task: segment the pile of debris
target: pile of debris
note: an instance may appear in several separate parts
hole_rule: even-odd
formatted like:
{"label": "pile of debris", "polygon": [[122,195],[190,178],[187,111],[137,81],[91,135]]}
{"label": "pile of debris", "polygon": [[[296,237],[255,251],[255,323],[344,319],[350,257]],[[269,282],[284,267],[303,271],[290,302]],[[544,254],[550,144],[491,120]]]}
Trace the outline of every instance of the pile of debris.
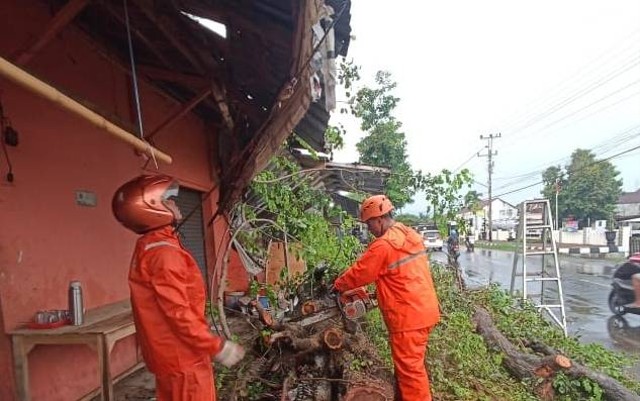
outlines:
{"label": "pile of debris", "polygon": [[[233,383],[223,384],[219,398],[231,401],[258,400],[302,401],[379,401],[394,400],[393,374],[377,353],[375,348],[363,332],[363,318],[367,310],[375,306],[375,300],[371,299],[363,288],[340,296],[333,296],[329,294],[306,301],[293,311],[275,320],[271,312],[257,302],[252,302],[250,313],[241,315],[251,329],[251,338],[247,338],[247,329],[245,324],[243,344],[252,346],[244,363],[236,372],[237,377]],[[237,333],[237,326],[232,330]]]}

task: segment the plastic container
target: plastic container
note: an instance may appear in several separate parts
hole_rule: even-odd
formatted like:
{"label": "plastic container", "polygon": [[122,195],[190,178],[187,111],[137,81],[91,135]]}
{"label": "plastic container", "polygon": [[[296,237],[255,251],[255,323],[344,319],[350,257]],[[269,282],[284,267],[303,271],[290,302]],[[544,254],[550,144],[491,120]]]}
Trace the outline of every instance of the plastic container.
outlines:
{"label": "plastic container", "polygon": [[245,295],[245,293],[240,291],[233,291],[229,292],[225,292],[224,304],[227,308],[237,310],[241,309],[238,300]]}

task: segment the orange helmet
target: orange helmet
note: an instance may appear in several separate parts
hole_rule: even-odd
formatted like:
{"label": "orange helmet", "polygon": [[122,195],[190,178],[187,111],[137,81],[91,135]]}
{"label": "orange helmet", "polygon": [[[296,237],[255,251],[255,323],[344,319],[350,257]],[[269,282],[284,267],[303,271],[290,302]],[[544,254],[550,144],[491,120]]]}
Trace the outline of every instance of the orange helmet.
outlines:
{"label": "orange helmet", "polygon": [[360,208],[360,221],[365,222],[369,219],[385,215],[394,209],[394,207],[390,200],[384,195],[375,195],[366,199],[362,204]]}
{"label": "orange helmet", "polygon": [[172,197],[177,197],[179,185],[177,181],[170,176],[162,175],[142,175],[126,183],[119,188],[114,195],[112,202],[112,208],[115,218],[127,228],[139,234],[174,223],[175,219],[173,212],[166,207],[165,201]]}

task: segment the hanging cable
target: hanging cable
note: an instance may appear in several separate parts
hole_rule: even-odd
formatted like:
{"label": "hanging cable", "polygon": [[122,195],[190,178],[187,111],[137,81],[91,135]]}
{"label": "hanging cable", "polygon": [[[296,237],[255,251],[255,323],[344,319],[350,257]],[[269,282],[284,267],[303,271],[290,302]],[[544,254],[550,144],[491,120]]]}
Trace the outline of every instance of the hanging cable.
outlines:
{"label": "hanging cable", "polygon": [[[141,140],[145,141],[140,99],[136,68],[133,47],[127,0],[123,0],[125,23],[127,35],[128,48],[131,67],[131,72],[136,108],[139,135]],[[158,164],[152,147],[149,145],[150,153],[155,165],[156,169],[158,169]]]}

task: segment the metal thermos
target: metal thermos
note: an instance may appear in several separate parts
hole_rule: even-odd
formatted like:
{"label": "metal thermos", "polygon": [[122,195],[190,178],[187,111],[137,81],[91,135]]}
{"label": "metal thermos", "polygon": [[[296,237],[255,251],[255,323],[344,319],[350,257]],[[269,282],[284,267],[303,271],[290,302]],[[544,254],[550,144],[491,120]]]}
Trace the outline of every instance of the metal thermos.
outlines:
{"label": "metal thermos", "polygon": [[68,302],[70,318],[73,325],[82,325],[84,321],[84,310],[82,289],[80,281],[71,281],[69,285],[68,294]]}

